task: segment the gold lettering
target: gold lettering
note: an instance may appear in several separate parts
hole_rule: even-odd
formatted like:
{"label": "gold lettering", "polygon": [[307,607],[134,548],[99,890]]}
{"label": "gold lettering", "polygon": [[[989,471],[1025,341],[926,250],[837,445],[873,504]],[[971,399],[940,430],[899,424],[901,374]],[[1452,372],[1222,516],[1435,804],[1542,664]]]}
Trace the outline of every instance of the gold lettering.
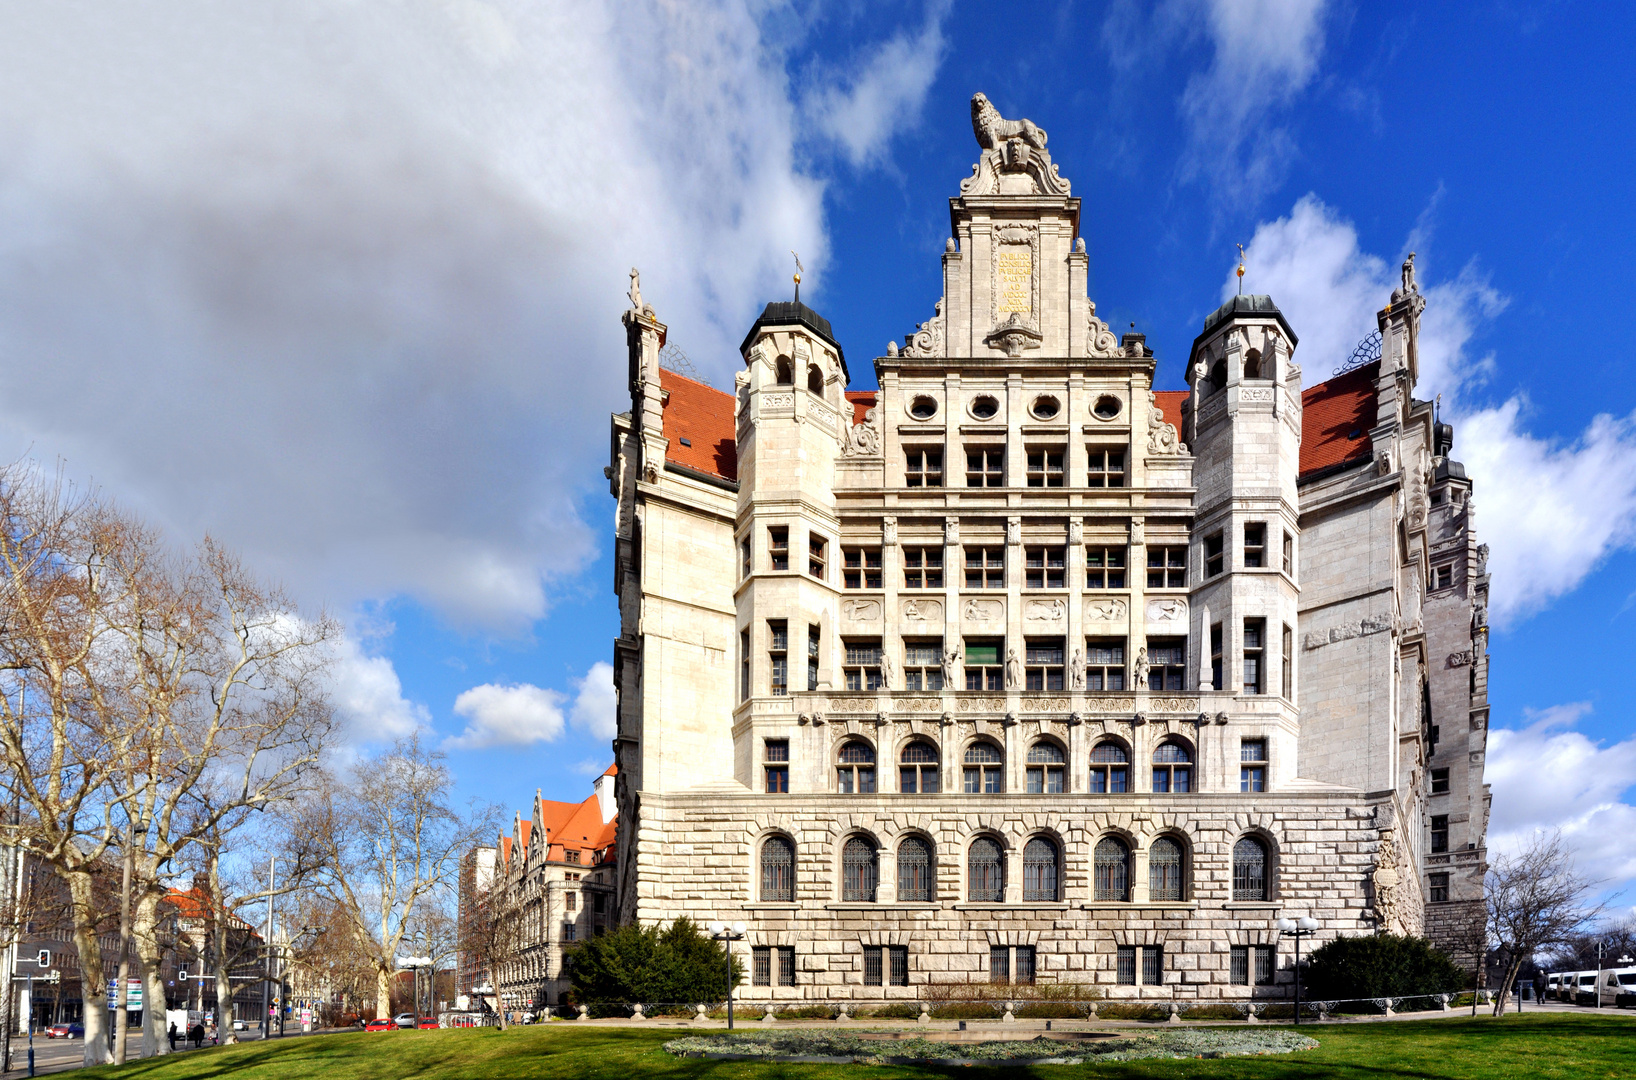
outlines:
{"label": "gold lettering", "polygon": [[1032,315],[1032,256],[1030,248],[1002,249],[997,254],[998,287],[997,312],[1002,315],[1015,312],[1025,315]]}

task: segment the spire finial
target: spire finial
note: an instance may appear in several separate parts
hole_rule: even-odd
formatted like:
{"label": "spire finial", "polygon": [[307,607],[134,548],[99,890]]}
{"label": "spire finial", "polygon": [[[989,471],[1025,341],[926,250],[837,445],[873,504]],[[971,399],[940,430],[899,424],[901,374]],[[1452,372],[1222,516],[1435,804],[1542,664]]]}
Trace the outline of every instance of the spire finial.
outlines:
{"label": "spire finial", "polygon": [[804,269],[797,253],[792,248],[791,253],[794,258],[796,266],[796,272],[793,277],[795,288],[795,294],[794,298],[797,303],[799,302],[799,287],[801,282],[802,274]]}
{"label": "spire finial", "polygon": [[1238,294],[1242,295],[1243,280],[1245,272],[1244,257],[1244,245],[1240,243],[1236,245],[1239,251],[1239,264],[1236,270],[1236,274],[1238,278]]}

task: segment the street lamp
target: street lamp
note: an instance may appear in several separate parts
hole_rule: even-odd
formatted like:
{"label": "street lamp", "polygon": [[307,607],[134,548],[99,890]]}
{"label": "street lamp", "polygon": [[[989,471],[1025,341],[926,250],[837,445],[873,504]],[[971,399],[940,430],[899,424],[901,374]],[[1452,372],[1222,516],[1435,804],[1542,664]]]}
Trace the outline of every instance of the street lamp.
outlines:
{"label": "street lamp", "polygon": [[431,957],[401,957],[396,960],[396,966],[401,969],[408,969],[414,973],[413,1006],[417,1028],[421,1017],[419,995],[419,969],[433,967],[433,961]]}
{"label": "street lamp", "polygon": [[744,922],[735,922],[729,925],[718,921],[712,921],[707,924],[707,930],[711,938],[725,942],[727,965],[727,1006],[728,1026],[731,1031],[734,1026],[733,1001],[733,981],[731,967],[731,943],[736,940],[742,940],[747,933]]}
{"label": "street lamp", "polygon": [[1318,922],[1307,915],[1296,919],[1281,918],[1277,920],[1276,927],[1280,934],[1295,938],[1295,1001],[1294,1012],[1296,1025],[1300,1023],[1301,988],[1300,945],[1302,939],[1316,933],[1319,927]]}

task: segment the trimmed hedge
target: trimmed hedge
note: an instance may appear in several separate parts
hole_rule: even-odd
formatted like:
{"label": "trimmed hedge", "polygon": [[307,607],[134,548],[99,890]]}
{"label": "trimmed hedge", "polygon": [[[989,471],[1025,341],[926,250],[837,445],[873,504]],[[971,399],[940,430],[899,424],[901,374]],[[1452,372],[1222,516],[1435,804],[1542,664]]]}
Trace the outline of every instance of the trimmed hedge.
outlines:
{"label": "trimmed hedge", "polygon": [[1463,988],[1469,977],[1447,955],[1422,938],[1409,935],[1380,934],[1372,936],[1338,937],[1313,952],[1305,973],[1305,997],[1316,1000],[1338,1000],[1368,998],[1395,998],[1456,992]]}
{"label": "trimmed hedge", "polygon": [[1097,1019],[1106,1019],[1148,1021],[1166,1021],[1169,1016],[1168,1008],[1149,1004],[1127,1003],[1099,1003],[1097,1007]]}

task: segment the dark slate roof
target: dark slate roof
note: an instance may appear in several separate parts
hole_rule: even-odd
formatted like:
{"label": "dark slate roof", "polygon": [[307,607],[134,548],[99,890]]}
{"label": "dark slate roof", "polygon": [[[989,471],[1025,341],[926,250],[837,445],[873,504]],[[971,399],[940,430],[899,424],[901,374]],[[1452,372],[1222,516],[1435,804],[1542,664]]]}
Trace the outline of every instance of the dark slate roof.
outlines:
{"label": "dark slate roof", "polygon": [[849,379],[843,350],[834,337],[830,322],[812,309],[798,301],[768,303],[747,334],[740,348],[741,353],[747,350],[758,331],[766,326],[797,324],[805,326],[834,348],[842,365],[844,375]]}
{"label": "dark slate roof", "polygon": [[1245,294],[1232,297],[1205,319],[1202,331],[1195,340],[1193,348],[1197,349],[1202,340],[1209,335],[1222,323],[1235,315],[1270,316],[1275,318],[1289,340],[1292,348],[1298,343],[1298,339],[1285,318],[1270,296],[1265,294]]}

